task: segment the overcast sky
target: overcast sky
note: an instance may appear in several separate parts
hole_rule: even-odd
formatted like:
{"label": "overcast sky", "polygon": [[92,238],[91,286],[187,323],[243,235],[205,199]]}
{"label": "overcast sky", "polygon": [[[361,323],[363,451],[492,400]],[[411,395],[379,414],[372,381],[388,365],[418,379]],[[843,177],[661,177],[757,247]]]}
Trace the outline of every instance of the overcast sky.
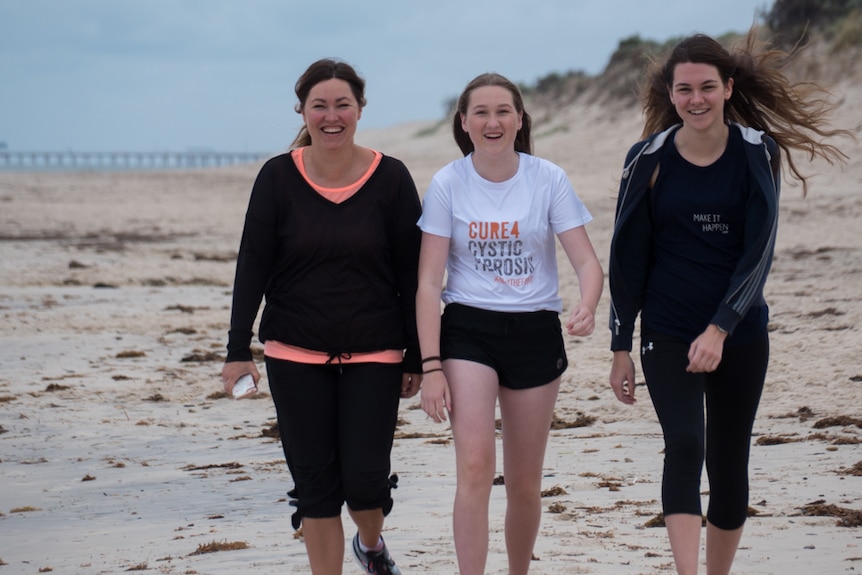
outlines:
{"label": "overcast sky", "polygon": [[744,32],[773,2],[767,0],[455,0],[0,0],[0,141],[13,150],[141,151],[210,148],[222,151],[280,151],[290,143],[301,123],[293,90],[296,79],[312,61],[325,56],[346,59],[367,79],[367,105],[359,128],[378,128],[418,120],[436,120],[443,116],[445,102],[458,95],[467,82],[481,72],[494,71],[527,85],[550,73],[580,70],[592,75],[601,72],[620,40],[634,35],[660,41],[697,32],[718,35],[728,32]]}

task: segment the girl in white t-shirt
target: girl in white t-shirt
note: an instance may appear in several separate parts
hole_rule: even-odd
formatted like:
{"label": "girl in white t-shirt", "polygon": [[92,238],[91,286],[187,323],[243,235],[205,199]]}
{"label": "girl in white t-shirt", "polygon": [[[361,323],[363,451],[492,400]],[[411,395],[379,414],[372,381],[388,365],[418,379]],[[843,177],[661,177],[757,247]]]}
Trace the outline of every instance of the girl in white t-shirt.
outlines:
{"label": "girl in white t-shirt", "polygon": [[[434,177],[424,198],[417,306],[417,324],[423,357],[422,408],[437,423],[450,417],[456,449],[457,486],[453,518],[456,551],[461,575],[484,574],[488,550],[490,494],[495,472],[495,411],[499,399],[503,441],[503,465],[507,502],[505,533],[510,575],[527,574],[541,517],[541,485],[543,460],[561,376],[567,364],[559,314],[563,312],[554,242],[557,237],[578,277],[580,299],[565,325],[570,336],[590,336],[595,326],[595,314],[603,284],[603,273],[584,226],[592,219],[561,167],[531,155],[530,119],[517,86],[493,72],[476,77],[461,94],[453,121],[454,137],[465,156],[444,167]],[[440,299],[446,306],[441,319]]]}

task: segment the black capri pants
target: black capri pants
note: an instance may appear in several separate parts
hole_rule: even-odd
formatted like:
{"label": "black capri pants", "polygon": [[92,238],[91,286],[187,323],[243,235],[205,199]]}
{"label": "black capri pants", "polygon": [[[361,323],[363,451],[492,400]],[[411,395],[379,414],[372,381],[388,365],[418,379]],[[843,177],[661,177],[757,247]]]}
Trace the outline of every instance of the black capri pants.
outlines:
{"label": "black capri pants", "polygon": [[[665,453],[662,487],[662,505],[665,516],[677,513],[701,515],[700,480],[705,459],[710,493],[707,515],[709,522],[722,529],[731,530],[741,527],[746,520],[749,494],[748,468],[751,436],[755,417],[764,384],[769,352],[768,336],[765,332],[741,344],[726,343],[719,367],[712,373],[686,373],[690,343],[679,339],[654,333],[641,336],[641,363],[651,398],[663,430]],[[704,397],[707,411],[704,415]]]}
{"label": "black capri pants", "polygon": [[285,458],[293,479],[297,510],[292,519],[294,528],[298,528],[303,517],[327,518],[340,516],[343,503],[357,511],[381,508],[386,516],[391,510],[390,458],[397,418],[402,376],[402,364],[360,363],[317,365],[299,363],[266,357],[266,366]]}

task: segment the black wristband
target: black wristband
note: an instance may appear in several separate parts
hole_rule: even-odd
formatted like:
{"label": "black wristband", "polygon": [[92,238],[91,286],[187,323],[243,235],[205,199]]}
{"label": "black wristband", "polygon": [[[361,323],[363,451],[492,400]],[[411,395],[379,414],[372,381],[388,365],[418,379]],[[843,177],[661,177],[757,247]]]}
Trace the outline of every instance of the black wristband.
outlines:
{"label": "black wristband", "polygon": [[440,368],[435,368],[425,371],[423,371],[423,375],[429,374],[430,373],[439,371],[443,371],[442,367]]}
{"label": "black wristband", "polygon": [[430,357],[423,358],[421,363],[424,364],[428,362],[437,360],[441,360],[441,356],[428,356]]}

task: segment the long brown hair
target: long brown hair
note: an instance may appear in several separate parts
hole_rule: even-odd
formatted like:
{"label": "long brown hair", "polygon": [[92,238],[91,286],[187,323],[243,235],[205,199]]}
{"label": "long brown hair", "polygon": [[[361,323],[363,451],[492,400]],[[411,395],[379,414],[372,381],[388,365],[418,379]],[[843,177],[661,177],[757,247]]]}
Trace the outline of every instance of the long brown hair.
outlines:
{"label": "long brown hair", "polygon": [[785,72],[796,51],[790,53],[769,47],[767,43],[759,40],[757,27],[752,27],[742,42],[729,50],[709,36],[698,34],[683,39],[662,59],[651,61],[641,92],[645,121],[642,137],[666,129],[682,121],[671,102],[670,92],[676,65],[683,63],[701,63],[715,66],[725,87],[733,78],[732,96],[725,101],[724,112],[725,119],[758,129],[772,137],[784,153],[791,174],[803,184],[803,196],[807,193],[807,178],[799,172],[790,153],[794,150],[805,152],[809,158],[821,157],[831,164],[843,162],[848,158],[840,149],[824,140],[836,136],[854,137],[851,131],[833,128],[828,119],[834,107],[828,90],[814,81],[795,82],[790,80]]}
{"label": "long brown hair", "polygon": [[500,74],[494,73],[484,73],[473,79],[465,88],[459,97],[453,117],[453,131],[454,139],[465,156],[469,155],[474,149],[473,143],[469,136],[462,127],[462,115],[466,115],[472,93],[477,88],[488,86],[500,86],[511,92],[516,111],[522,115],[521,127],[517,132],[514,144],[515,151],[532,154],[531,127],[531,118],[524,108],[523,97],[518,87],[512,82]]}
{"label": "long brown hair", "polygon": [[[301,113],[304,107],[310,92],[314,86],[326,80],[335,79],[343,80],[349,84],[352,92],[361,110],[366,104],[364,93],[365,87],[365,80],[356,72],[354,68],[345,62],[331,58],[325,58],[312,63],[300,77],[295,84],[295,92],[299,101],[295,107],[296,113]],[[293,149],[310,145],[311,141],[307,126],[303,125],[289,148]]]}

